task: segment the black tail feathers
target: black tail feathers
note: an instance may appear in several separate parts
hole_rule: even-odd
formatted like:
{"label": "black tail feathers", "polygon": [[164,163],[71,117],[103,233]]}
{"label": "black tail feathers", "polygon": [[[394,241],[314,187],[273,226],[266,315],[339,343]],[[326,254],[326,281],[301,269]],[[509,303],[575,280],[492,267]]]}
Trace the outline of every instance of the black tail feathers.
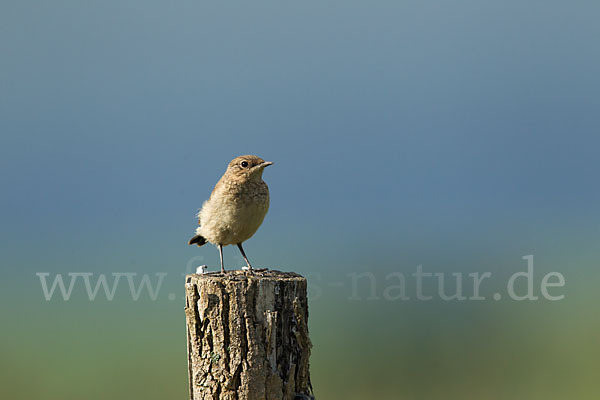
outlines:
{"label": "black tail feathers", "polygon": [[207,243],[206,239],[202,236],[200,235],[196,235],[190,239],[188,244],[190,245],[197,244],[199,247]]}

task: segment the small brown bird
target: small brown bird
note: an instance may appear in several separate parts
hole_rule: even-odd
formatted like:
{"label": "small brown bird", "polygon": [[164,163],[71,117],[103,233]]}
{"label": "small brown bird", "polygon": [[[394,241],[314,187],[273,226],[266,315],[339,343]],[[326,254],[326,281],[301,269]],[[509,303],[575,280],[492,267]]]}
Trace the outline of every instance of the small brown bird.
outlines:
{"label": "small brown bird", "polygon": [[262,223],[269,207],[269,192],[267,184],[261,179],[265,167],[273,164],[253,155],[245,155],[235,158],[230,162],[226,171],[213,190],[209,199],[205,201],[198,215],[199,226],[196,230],[196,235],[190,239],[189,245],[195,244],[201,246],[209,242],[217,246],[220,254],[221,272],[225,272],[223,261],[223,246],[236,244],[248,266],[249,271],[253,271],[241,243],[253,236]]}

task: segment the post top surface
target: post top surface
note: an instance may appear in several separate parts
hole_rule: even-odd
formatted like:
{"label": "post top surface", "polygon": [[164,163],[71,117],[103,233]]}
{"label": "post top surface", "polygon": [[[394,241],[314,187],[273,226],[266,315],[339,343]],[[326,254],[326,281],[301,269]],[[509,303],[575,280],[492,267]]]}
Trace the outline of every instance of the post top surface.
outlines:
{"label": "post top surface", "polygon": [[305,281],[304,277],[294,272],[286,272],[268,269],[253,269],[252,273],[245,270],[236,270],[226,271],[225,274],[218,272],[209,272],[201,274],[188,274],[186,277],[186,282],[205,280],[222,281],[237,281],[260,280],[285,281]]}

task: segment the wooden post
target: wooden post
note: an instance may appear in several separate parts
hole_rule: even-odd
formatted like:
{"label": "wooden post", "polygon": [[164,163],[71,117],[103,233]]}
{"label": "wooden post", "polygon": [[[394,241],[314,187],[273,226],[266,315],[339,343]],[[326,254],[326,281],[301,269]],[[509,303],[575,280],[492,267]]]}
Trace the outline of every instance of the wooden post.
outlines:
{"label": "wooden post", "polygon": [[307,326],[308,312],[306,279],[298,274],[269,270],[256,270],[252,276],[242,271],[232,271],[224,275],[216,273],[187,275],[186,280],[186,313],[190,394],[190,400],[286,400],[313,399],[309,373],[309,359],[311,347]]}

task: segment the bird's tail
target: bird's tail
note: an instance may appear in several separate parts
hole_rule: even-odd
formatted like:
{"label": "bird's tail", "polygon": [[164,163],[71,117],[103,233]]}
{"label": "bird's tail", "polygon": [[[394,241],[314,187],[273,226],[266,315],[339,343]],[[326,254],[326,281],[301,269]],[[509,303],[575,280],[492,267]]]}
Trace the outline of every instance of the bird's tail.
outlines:
{"label": "bird's tail", "polygon": [[197,244],[198,248],[199,247],[207,243],[206,239],[202,236],[197,234],[190,239],[188,244],[190,245]]}

